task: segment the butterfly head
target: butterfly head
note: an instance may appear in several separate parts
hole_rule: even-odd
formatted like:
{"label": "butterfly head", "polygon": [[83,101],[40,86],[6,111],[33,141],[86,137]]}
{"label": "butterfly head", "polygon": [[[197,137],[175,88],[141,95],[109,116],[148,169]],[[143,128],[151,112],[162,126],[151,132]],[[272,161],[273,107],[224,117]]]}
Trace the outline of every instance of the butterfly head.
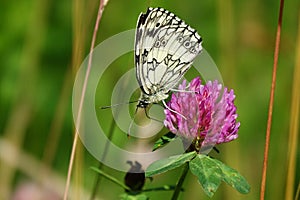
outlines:
{"label": "butterfly head", "polygon": [[148,108],[146,107],[150,104],[146,101],[144,100],[139,100],[137,106],[137,108]]}

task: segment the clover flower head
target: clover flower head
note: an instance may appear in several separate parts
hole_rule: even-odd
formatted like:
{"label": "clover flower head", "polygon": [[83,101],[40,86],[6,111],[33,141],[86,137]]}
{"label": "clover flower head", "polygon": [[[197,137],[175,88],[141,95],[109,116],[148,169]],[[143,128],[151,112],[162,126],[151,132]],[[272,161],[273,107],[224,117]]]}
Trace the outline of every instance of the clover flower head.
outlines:
{"label": "clover flower head", "polygon": [[237,117],[236,110],[234,103],[235,96],[233,90],[229,90],[225,87],[222,91],[223,86],[217,82],[219,81],[208,81],[205,85],[201,84],[201,79],[198,77],[193,79],[188,86],[185,80],[180,84],[178,88],[180,92],[173,93],[170,101],[166,104],[173,110],[167,109],[164,110],[166,117],[163,124],[172,132],[185,138],[198,138],[198,140],[202,142],[201,146],[206,145],[225,143],[233,140],[239,137],[237,133],[240,125],[240,123],[236,121]]}

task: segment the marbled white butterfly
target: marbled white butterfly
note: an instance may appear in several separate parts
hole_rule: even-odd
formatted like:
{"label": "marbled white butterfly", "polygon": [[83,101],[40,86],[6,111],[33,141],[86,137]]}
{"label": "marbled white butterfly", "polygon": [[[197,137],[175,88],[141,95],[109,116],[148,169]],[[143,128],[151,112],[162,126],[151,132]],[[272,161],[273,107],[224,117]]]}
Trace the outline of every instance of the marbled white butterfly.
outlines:
{"label": "marbled white butterfly", "polygon": [[179,82],[190,67],[196,56],[202,52],[202,39],[199,35],[196,30],[192,28],[174,14],[162,8],[148,8],[147,13],[141,13],[138,19],[135,40],[135,55],[136,77],[141,89],[141,96],[136,107],[145,108],[152,103],[158,103],[160,100],[167,107],[166,103],[162,100],[168,98],[168,94]]}

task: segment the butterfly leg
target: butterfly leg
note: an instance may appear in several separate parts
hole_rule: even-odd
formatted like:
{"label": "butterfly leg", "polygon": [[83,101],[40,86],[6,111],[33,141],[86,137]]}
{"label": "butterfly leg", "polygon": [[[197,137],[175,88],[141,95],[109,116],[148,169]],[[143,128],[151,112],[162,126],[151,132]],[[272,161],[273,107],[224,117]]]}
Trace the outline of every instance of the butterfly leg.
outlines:
{"label": "butterfly leg", "polygon": [[136,116],[136,115],[138,108],[139,107],[136,107],[133,119],[131,121],[128,129],[127,136],[129,139],[130,135],[131,129]]}
{"label": "butterfly leg", "polygon": [[182,90],[174,89],[169,90],[173,92],[178,92],[191,93],[196,93],[196,91]]}
{"label": "butterfly leg", "polygon": [[172,112],[173,112],[179,115],[185,119],[186,121],[187,118],[185,116],[178,112],[172,109],[166,104],[164,100],[162,100],[163,104],[165,107],[166,108]]}
{"label": "butterfly leg", "polygon": [[[133,125],[136,115],[137,112],[139,107],[136,107],[136,108],[133,119],[131,120],[128,130],[127,136],[129,139],[130,135],[131,129]],[[144,106],[144,111],[147,118],[158,122],[163,123],[163,122],[157,119],[153,118],[149,116],[147,111],[145,107]]]}

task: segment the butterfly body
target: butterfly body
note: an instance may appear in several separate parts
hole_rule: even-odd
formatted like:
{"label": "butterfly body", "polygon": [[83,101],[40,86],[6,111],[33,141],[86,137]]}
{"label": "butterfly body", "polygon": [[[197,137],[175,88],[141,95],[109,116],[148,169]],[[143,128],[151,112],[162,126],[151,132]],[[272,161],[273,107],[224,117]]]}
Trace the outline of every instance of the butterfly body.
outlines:
{"label": "butterfly body", "polygon": [[196,56],[202,51],[202,39],[198,34],[196,30],[192,28],[174,14],[162,8],[149,8],[146,13],[141,13],[138,20],[135,41],[135,55],[136,77],[141,89],[141,95],[137,107],[145,108],[152,103],[157,103],[167,98],[168,98],[170,90],[174,88],[182,78],[191,65]]}
{"label": "butterfly body", "polygon": [[167,98],[168,98],[169,94],[168,96],[169,91],[167,91],[155,89],[159,87],[153,87],[153,91],[154,90],[157,92],[150,95],[146,94],[147,93],[142,92],[137,107],[146,108],[149,104],[153,103],[157,103]]}

